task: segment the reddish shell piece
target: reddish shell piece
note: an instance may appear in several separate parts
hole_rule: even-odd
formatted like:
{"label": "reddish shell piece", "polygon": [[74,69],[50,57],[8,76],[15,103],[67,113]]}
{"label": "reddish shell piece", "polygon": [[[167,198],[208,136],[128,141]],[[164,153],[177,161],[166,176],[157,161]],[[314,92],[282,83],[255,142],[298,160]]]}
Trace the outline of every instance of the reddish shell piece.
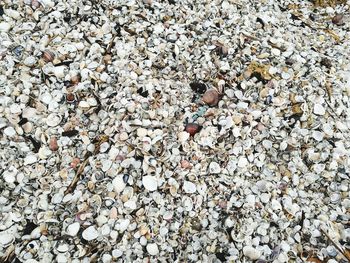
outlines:
{"label": "reddish shell piece", "polygon": [[202,99],[203,102],[210,106],[216,106],[218,104],[219,100],[219,94],[216,90],[212,89],[210,89],[206,91],[203,96]]}
{"label": "reddish shell piece", "polygon": [[80,159],[78,158],[74,158],[71,163],[70,165],[72,169],[73,167],[73,169],[77,168],[78,164],[80,163]]}
{"label": "reddish shell piece", "polygon": [[187,169],[191,167],[191,163],[190,162],[186,160],[182,160],[180,164],[181,164],[181,168]]}
{"label": "reddish shell piece", "polygon": [[185,131],[189,133],[192,136],[194,136],[198,131],[199,133],[200,127],[198,124],[194,123],[188,123],[187,125],[186,123],[185,130]]}
{"label": "reddish shell piece", "polygon": [[55,137],[51,137],[49,143],[49,149],[52,151],[57,151],[58,149],[57,138]]}
{"label": "reddish shell piece", "polygon": [[40,2],[37,0],[32,0],[31,3],[32,8],[35,9],[39,8],[40,6]]}

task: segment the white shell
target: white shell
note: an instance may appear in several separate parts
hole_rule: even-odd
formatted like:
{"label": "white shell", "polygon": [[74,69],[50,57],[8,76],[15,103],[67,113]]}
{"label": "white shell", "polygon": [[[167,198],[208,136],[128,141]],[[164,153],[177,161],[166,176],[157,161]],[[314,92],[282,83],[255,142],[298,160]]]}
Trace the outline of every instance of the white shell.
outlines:
{"label": "white shell", "polygon": [[51,127],[54,127],[58,125],[61,121],[61,117],[57,115],[54,113],[53,113],[49,115],[46,120],[46,124]]}
{"label": "white shell", "polygon": [[116,193],[120,193],[125,189],[126,185],[124,182],[123,177],[124,176],[120,174],[118,175],[114,178],[112,182],[114,190]]}
{"label": "white shell", "polygon": [[36,162],[37,162],[37,157],[34,155],[29,155],[25,157],[24,161],[24,165],[32,164]]}
{"label": "white shell", "polygon": [[64,253],[68,251],[69,250],[69,246],[66,244],[61,244],[57,247],[57,251],[61,253]]}
{"label": "white shell", "polygon": [[147,136],[147,129],[140,127],[142,128],[138,128],[137,131],[137,136],[141,138],[142,138],[146,136]]}
{"label": "white shell", "polygon": [[153,243],[151,244],[147,244],[146,249],[149,254],[153,256],[158,254],[159,252],[159,250],[157,244]]}
{"label": "white shell", "polygon": [[183,188],[183,190],[187,193],[192,194],[192,193],[196,192],[196,185],[193,183],[189,181],[184,181]]}
{"label": "white shell", "polygon": [[322,132],[318,131],[313,131],[312,136],[314,139],[318,141],[322,141],[324,137],[324,134]]}
{"label": "white shell", "polygon": [[238,159],[238,167],[243,168],[247,166],[248,165],[248,161],[247,158],[246,158],[242,156]]}
{"label": "white shell", "polygon": [[90,108],[90,104],[86,101],[80,101],[78,106],[83,109],[87,109]]}
{"label": "white shell", "polygon": [[313,112],[317,115],[324,115],[325,113],[325,109],[321,104],[317,104],[317,102],[314,106],[314,108]]}
{"label": "white shell", "polygon": [[209,172],[213,174],[217,174],[221,172],[221,168],[219,164],[215,162],[211,162],[209,166]]}
{"label": "white shell", "polygon": [[16,132],[14,128],[12,127],[8,127],[3,130],[5,131],[3,131],[6,136],[11,137],[15,136],[16,134]]}
{"label": "white shell", "polygon": [[0,25],[0,32],[7,32],[9,31],[11,27],[10,23],[5,22],[1,22]]}
{"label": "white shell", "polygon": [[153,191],[157,190],[158,185],[158,181],[156,177],[154,176],[143,176],[142,181],[143,186],[149,191]]}
{"label": "white shell", "polygon": [[243,248],[243,254],[247,257],[252,260],[256,260],[260,258],[261,254],[261,252],[253,247],[251,246],[246,246],[244,247]]}
{"label": "white shell", "polygon": [[58,78],[64,78],[65,74],[65,66],[57,66],[59,67],[54,67],[53,71],[54,75]]}
{"label": "white shell", "polygon": [[190,136],[191,135],[187,132],[183,131],[178,133],[178,138],[180,142],[183,142],[187,141]]}
{"label": "white shell", "polygon": [[82,232],[82,236],[85,240],[90,241],[96,239],[98,236],[99,235],[98,232],[94,226],[91,226],[87,228]]}
{"label": "white shell", "polygon": [[0,243],[2,247],[6,247],[7,246],[14,241],[15,238],[14,235],[4,232],[0,233]]}
{"label": "white shell", "polygon": [[76,236],[79,231],[80,227],[80,224],[78,222],[74,222],[76,223],[71,224],[68,226],[66,231],[68,235],[72,236]]}
{"label": "white shell", "polygon": [[126,231],[128,227],[130,224],[130,220],[128,219],[123,219],[125,220],[121,220],[119,226],[119,231],[122,232]]}

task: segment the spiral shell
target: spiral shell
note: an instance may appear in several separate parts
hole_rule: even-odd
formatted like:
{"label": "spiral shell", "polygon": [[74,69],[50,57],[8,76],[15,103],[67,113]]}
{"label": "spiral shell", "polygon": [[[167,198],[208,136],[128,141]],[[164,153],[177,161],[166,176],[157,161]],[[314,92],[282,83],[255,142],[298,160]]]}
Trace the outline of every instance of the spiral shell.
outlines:
{"label": "spiral shell", "polygon": [[48,50],[45,50],[43,53],[42,57],[44,60],[44,61],[48,63],[53,61],[55,59],[55,55],[52,51]]}

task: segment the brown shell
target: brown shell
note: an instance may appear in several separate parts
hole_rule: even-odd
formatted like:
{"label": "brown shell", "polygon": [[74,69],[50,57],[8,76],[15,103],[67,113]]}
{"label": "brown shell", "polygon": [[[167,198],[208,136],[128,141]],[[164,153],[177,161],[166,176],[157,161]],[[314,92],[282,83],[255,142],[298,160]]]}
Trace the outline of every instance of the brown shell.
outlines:
{"label": "brown shell", "polygon": [[339,14],[335,15],[332,19],[332,23],[336,25],[342,25],[343,23],[343,15]]}
{"label": "brown shell", "polygon": [[199,133],[200,127],[198,124],[194,123],[188,123],[187,125],[186,123],[185,130],[185,131],[189,133],[192,136],[194,136],[198,131]]}
{"label": "brown shell", "polygon": [[44,60],[44,61],[48,63],[53,61],[55,58],[55,54],[53,52],[49,50],[45,50],[42,55],[42,57]]}
{"label": "brown shell", "polygon": [[76,75],[71,78],[71,83],[74,85],[78,84],[80,82],[81,78],[80,74]]}
{"label": "brown shell", "polygon": [[219,93],[214,89],[208,89],[204,94],[202,98],[202,101],[206,104],[210,106],[216,106],[218,104],[219,100]]}
{"label": "brown shell", "polygon": [[57,139],[56,137],[51,137],[49,143],[49,149],[52,151],[56,151],[58,150],[58,146]]}
{"label": "brown shell", "polygon": [[75,102],[75,95],[72,93],[67,93],[66,97],[66,101],[69,103],[71,103]]}

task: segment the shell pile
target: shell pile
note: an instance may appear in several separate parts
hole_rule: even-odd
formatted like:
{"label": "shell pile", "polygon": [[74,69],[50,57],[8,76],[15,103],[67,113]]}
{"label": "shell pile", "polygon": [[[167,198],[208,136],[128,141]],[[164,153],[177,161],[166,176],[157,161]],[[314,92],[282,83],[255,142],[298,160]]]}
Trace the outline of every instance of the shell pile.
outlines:
{"label": "shell pile", "polygon": [[349,1],[329,1],[335,5],[324,5],[326,1],[268,0],[263,1],[227,0],[182,1],[178,0],[70,0],[2,0],[0,8],[0,262],[103,262],[331,262],[345,262],[349,261],[350,221],[349,169],[350,165],[350,36]]}

